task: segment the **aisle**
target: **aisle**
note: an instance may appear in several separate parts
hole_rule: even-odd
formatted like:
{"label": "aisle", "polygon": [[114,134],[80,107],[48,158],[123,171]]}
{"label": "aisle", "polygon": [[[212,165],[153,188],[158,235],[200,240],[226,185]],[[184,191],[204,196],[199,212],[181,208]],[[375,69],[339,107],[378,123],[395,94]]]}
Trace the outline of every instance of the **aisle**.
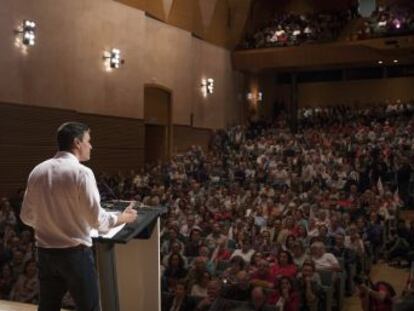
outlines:
{"label": "aisle", "polygon": [[[376,265],[372,268],[371,277],[374,282],[381,280],[387,281],[393,286],[397,293],[397,295],[400,295],[403,288],[408,277],[409,272],[408,269],[399,269],[391,267],[384,263],[381,263]],[[345,299],[345,302],[343,311],[362,311],[360,304],[359,298],[355,296]]]}

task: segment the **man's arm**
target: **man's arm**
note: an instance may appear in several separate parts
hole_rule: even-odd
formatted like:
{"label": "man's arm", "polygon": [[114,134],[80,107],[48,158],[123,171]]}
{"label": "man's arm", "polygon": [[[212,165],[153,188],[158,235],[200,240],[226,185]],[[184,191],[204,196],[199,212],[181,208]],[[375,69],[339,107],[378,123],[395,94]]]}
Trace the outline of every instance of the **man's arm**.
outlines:
{"label": "man's arm", "polygon": [[24,224],[34,228],[35,226],[35,216],[33,210],[34,206],[33,205],[33,191],[32,191],[29,183],[30,179],[29,179],[27,188],[26,189],[24,196],[20,213],[20,218]]}
{"label": "man's arm", "polygon": [[100,206],[100,197],[95,178],[91,170],[81,170],[79,194],[80,206],[86,212],[87,221],[91,227],[98,229],[99,232],[106,232],[114,226],[135,221],[136,217],[136,212],[130,205],[124,212],[117,216],[107,212]]}
{"label": "man's arm", "polygon": [[115,224],[116,226],[125,223],[130,223],[135,221],[137,217],[137,211],[133,209],[133,204],[134,206],[135,202],[131,202],[131,203],[122,213],[118,215],[117,220]]}

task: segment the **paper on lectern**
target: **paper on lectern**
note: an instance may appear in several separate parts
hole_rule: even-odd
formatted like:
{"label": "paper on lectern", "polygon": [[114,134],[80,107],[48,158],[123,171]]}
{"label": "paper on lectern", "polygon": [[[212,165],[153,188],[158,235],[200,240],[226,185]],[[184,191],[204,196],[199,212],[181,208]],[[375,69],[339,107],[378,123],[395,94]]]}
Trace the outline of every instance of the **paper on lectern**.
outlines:
{"label": "paper on lectern", "polygon": [[[91,229],[90,234],[91,237],[94,238],[100,237],[105,238],[113,238],[118,232],[122,230],[125,225],[125,223],[121,224],[121,225],[111,228],[108,232],[104,233],[99,233],[98,230],[94,229]],[[119,214],[119,212],[109,212],[115,214]]]}

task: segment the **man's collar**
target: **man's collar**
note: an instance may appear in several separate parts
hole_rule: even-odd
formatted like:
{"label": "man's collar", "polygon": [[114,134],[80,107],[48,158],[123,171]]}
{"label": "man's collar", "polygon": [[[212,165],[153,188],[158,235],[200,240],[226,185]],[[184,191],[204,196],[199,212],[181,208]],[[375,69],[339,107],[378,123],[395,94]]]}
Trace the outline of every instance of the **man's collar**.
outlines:
{"label": "man's collar", "polygon": [[72,153],[67,151],[58,151],[55,156],[55,158],[64,158],[73,160],[79,163],[79,161],[77,157]]}

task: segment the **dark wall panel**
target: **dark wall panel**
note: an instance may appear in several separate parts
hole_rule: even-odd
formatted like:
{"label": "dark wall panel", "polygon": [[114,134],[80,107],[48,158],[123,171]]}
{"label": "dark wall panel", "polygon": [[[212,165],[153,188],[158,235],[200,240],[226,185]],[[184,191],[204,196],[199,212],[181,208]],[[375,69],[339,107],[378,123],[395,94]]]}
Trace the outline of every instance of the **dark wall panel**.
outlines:
{"label": "dark wall panel", "polygon": [[100,148],[133,149],[140,148],[140,149],[144,148],[144,126],[142,120],[103,116],[84,114],[78,114],[78,120],[89,125],[91,129],[92,140],[92,144]]}
{"label": "dark wall panel", "polygon": [[46,146],[55,145],[55,140],[57,127],[64,122],[76,120],[76,113],[72,111],[46,108],[12,104],[4,104],[0,103],[0,114],[1,118],[0,127],[0,144],[23,145],[41,145]]}
{"label": "dark wall panel", "polygon": [[73,111],[0,103],[0,195],[5,195],[13,193],[20,187],[24,187],[29,173],[34,166],[40,162],[53,156],[57,150],[55,140],[57,127],[64,122],[71,121],[79,121],[87,123],[91,128],[93,150],[92,151],[92,160],[84,164],[94,169],[96,176],[101,172],[115,173],[119,171],[127,172],[132,169],[138,170],[144,163],[144,130],[143,120],[83,114]]}
{"label": "dark wall panel", "polygon": [[166,130],[166,126],[160,125],[146,124],[145,127],[146,140],[145,151],[145,164],[153,164],[159,161],[162,161],[166,159],[166,136],[167,132]]}
{"label": "dark wall panel", "polygon": [[[87,123],[91,128],[93,150],[92,151],[92,160],[87,163],[94,171],[96,175],[105,172],[112,174],[120,171],[127,172],[133,169],[137,170],[144,165],[145,128],[143,120],[84,114],[73,111],[27,106],[15,104],[0,103],[0,195],[11,195],[18,189],[25,186],[28,175],[35,165],[44,160],[53,156],[57,150],[55,140],[57,127],[64,122],[71,121],[79,121]],[[212,133],[211,129],[194,128],[183,125],[173,125],[173,153],[183,152],[193,145],[201,145],[205,151],[208,148]]]}
{"label": "dark wall panel", "polygon": [[181,125],[173,125],[173,152],[178,153],[182,152],[188,149],[193,145],[199,145],[206,151],[208,148],[212,133],[212,130],[208,129],[198,128],[193,128],[189,126]]}

